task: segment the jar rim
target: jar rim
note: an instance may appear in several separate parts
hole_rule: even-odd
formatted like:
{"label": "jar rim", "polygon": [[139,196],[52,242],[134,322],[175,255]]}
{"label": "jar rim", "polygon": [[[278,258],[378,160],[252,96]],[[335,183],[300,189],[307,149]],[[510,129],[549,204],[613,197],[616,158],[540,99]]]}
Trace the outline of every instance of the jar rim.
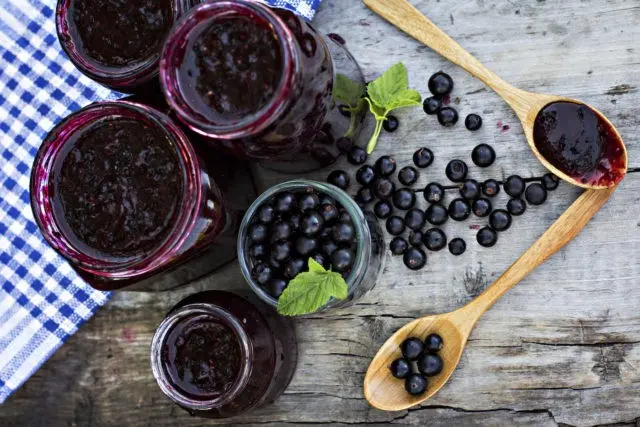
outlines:
{"label": "jar rim", "polygon": [[[176,22],[165,44],[160,61],[160,82],[167,102],[177,114],[178,118],[187,124],[194,132],[210,138],[228,140],[237,139],[258,134],[276,122],[289,108],[300,71],[300,61],[295,45],[295,36],[291,30],[273,9],[261,3],[247,0],[219,1],[202,3],[194,7]],[[227,125],[212,124],[185,101],[182,96],[177,77],[178,71],[176,63],[181,61],[185,53],[185,40],[202,27],[208,25],[217,19],[230,17],[230,10],[234,13],[256,17],[265,22],[270,30],[275,33],[280,48],[283,67],[279,84],[270,101],[260,110],[235,124]]]}
{"label": "jar rim", "polygon": [[[75,266],[88,273],[101,277],[112,279],[127,279],[144,275],[161,265],[183,244],[188,235],[185,231],[194,227],[197,217],[193,214],[201,203],[202,195],[200,191],[202,178],[199,172],[199,161],[192,146],[184,133],[167,116],[151,107],[128,101],[107,101],[94,103],[70,115],[54,127],[45,138],[35,158],[31,173],[30,186],[31,209],[43,236],[50,246]],[[71,136],[91,125],[97,119],[124,116],[125,113],[131,113],[151,123],[164,133],[175,146],[175,152],[183,172],[183,185],[184,195],[178,203],[179,207],[173,217],[167,237],[151,250],[139,256],[125,257],[103,255],[98,251],[90,255],[74,245],[54,212],[53,206],[56,195],[54,191],[55,167],[67,144],[72,140]]]}
{"label": "jar rim", "polygon": [[[209,303],[194,303],[182,307],[170,313],[162,322],[156,331],[152,340],[151,349],[151,365],[153,374],[159,386],[165,395],[178,404],[188,409],[203,411],[219,408],[230,402],[241,393],[248,383],[251,372],[251,368],[253,357],[253,345],[241,323],[231,312],[217,305]],[[162,359],[162,350],[167,337],[174,327],[187,318],[199,314],[209,316],[216,319],[232,330],[238,341],[241,354],[241,360],[244,361],[231,389],[217,398],[209,400],[203,400],[193,399],[180,392],[177,387],[173,386],[163,366]]]}
{"label": "jar rim", "polygon": [[[357,246],[354,265],[350,274],[346,280],[349,289],[347,301],[353,297],[359,284],[364,278],[372,256],[370,244],[372,238],[372,234],[363,211],[347,193],[341,189],[330,184],[312,180],[300,179],[285,182],[271,187],[257,198],[247,211],[241,223],[238,238],[237,250],[238,258],[242,274],[252,290],[262,300],[273,307],[278,307],[278,300],[263,289],[252,277],[248,253],[248,231],[261,206],[268,200],[280,192],[287,191],[305,190],[310,187],[333,198],[344,207],[351,217],[356,230]],[[340,305],[340,301],[332,300],[320,310],[324,310]]]}

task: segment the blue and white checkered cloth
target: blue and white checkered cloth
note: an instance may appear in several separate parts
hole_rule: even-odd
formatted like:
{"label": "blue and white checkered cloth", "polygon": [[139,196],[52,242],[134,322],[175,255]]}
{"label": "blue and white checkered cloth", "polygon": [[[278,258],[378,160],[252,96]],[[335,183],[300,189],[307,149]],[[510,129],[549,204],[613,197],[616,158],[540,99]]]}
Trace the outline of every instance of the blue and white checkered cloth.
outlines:
{"label": "blue and white checkered cloth", "polygon": [[[34,221],[30,206],[29,187],[30,169],[41,142],[48,131],[65,116],[96,100],[117,98],[119,94],[109,91],[80,74],[65,56],[57,40],[54,16],[56,0],[0,0],[0,255],[0,404],[4,401],[42,365],[65,341],[109,299],[110,294],[96,291],[84,283],[63,259],[44,242]],[[266,0],[272,5],[289,9],[311,20],[321,0]]]}

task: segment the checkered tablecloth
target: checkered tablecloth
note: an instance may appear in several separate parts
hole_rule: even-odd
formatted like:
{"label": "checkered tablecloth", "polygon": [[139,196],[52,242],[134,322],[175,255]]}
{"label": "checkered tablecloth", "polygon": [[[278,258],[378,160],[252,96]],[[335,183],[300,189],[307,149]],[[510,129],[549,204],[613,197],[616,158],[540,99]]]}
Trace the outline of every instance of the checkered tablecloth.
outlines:
{"label": "checkered tablecloth", "polygon": [[[55,0],[0,0],[0,259],[0,404],[4,401],[46,361],[65,341],[109,299],[110,294],[95,291],[83,282],[68,265],[43,241],[32,216],[28,189],[31,164],[43,138],[63,117],[95,100],[117,98],[119,94],[109,91],[80,74],[66,58],[57,40],[54,20]],[[310,20],[321,0],[266,0],[272,5],[291,9]]]}

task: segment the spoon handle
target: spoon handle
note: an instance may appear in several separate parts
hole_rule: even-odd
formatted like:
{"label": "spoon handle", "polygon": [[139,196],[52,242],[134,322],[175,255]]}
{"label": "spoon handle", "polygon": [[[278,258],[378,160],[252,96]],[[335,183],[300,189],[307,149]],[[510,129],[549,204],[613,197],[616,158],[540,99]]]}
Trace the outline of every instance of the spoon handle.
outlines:
{"label": "spoon handle", "polygon": [[417,40],[423,43],[450,61],[459,66],[489,86],[504,99],[516,112],[521,118],[525,117],[530,108],[530,101],[526,92],[516,88],[505,81],[488,69],[406,0],[363,0],[364,4],[385,19]]}
{"label": "spoon handle", "polygon": [[473,322],[465,322],[464,328],[472,329],[475,321],[508,291],[522,280],[531,272],[568,243],[579,233],[606,202],[618,187],[618,186],[602,190],[586,190],[542,236],[485,291],[473,301],[459,310],[465,312],[467,320],[471,318]]}

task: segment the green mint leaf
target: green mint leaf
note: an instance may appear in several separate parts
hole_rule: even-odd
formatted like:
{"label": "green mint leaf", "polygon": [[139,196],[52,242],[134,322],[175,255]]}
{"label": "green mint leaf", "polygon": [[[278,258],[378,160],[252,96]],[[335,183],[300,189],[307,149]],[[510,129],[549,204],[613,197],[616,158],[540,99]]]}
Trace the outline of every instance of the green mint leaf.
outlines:
{"label": "green mint leaf", "polygon": [[388,109],[387,106],[396,95],[408,89],[408,77],[406,68],[403,63],[398,63],[393,66],[381,76],[369,84],[367,88],[368,94],[371,101],[381,108]]}
{"label": "green mint leaf", "polygon": [[385,108],[381,107],[374,103],[371,99],[367,98],[365,98],[365,99],[369,105],[370,110],[371,112],[374,116],[377,121],[381,121],[380,120],[384,121],[386,119],[386,115],[388,114]]}
{"label": "green mint leaf", "polygon": [[326,270],[318,263],[314,259],[309,259],[309,271],[297,275],[294,279],[290,281],[288,286],[278,300],[278,311],[281,315],[288,316],[299,316],[313,313],[327,304],[331,298],[340,299],[346,299],[348,296],[348,286],[343,277],[338,273]]}
{"label": "green mint leaf", "polygon": [[364,85],[359,84],[343,74],[337,74],[334,82],[333,93],[333,97],[338,100],[353,108],[357,108],[364,93]]}
{"label": "green mint leaf", "polygon": [[348,109],[351,113],[350,121],[350,125],[344,137],[349,138],[355,138],[359,123],[361,123],[362,119],[361,113],[366,112],[368,104],[367,100],[364,98],[360,98],[358,104],[356,108],[348,107]]}
{"label": "green mint leaf", "polygon": [[386,111],[391,111],[400,108],[412,106],[420,105],[422,100],[419,92],[414,90],[407,89],[395,95],[391,100],[386,106]]}

